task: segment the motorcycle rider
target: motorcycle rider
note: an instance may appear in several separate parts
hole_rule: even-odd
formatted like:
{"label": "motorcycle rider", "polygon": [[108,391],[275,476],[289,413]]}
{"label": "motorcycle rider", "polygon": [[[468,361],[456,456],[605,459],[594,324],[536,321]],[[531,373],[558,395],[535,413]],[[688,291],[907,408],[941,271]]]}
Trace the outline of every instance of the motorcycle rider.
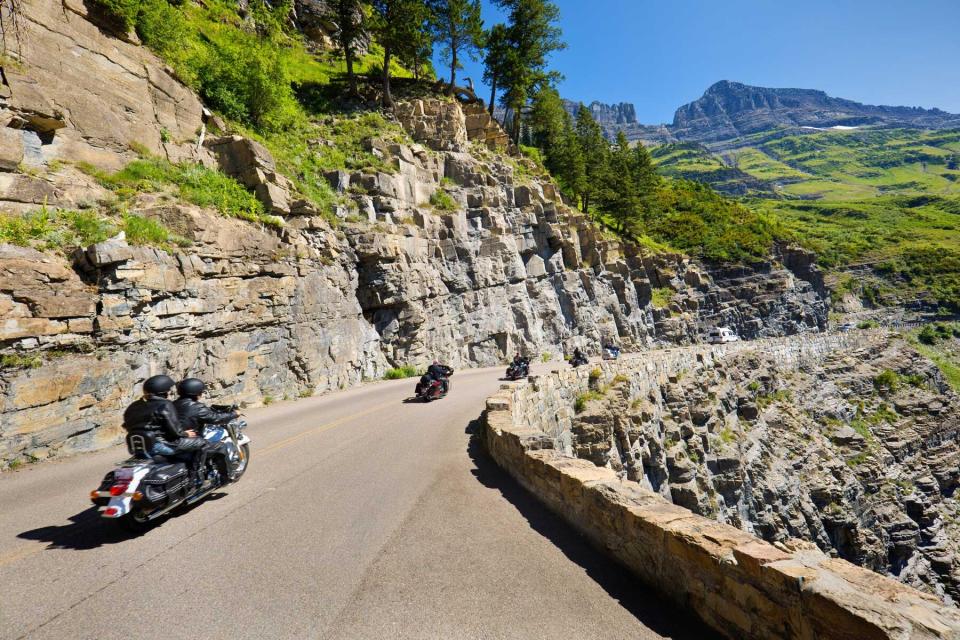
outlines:
{"label": "motorcycle rider", "polygon": [[[225,411],[218,411],[204,403],[200,402],[200,397],[205,391],[205,383],[197,378],[187,378],[177,383],[178,399],[173,403],[179,417],[181,427],[187,434],[202,438],[204,429],[208,425],[224,424],[234,419],[239,415],[235,410]],[[226,479],[229,469],[227,463],[226,454],[221,443],[208,443],[209,453],[213,454],[220,471]]]}
{"label": "motorcycle rider", "polygon": [[572,363],[583,363],[588,362],[586,358],[579,347],[576,347],[573,353],[571,360]]}
{"label": "motorcycle rider", "polygon": [[128,406],[123,415],[123,426],[129,432],[143,432],[150,436],[153,443],[149,451],[150,455],[170,457],[190,463],[195,473],[195,477],[199,479],[199,469],[204,453],[208,448],[205,440],[182,430],[176,408],[168,396],[175,383],[173,379],[165,375],[157,375],[149,378],[143,383],[143,396]]}
{"label": "motorcycle rider", "polygon": [[439,380],[441,384],[442,392],[445,396],[448,392],[450,387],[449,380],[449,376],[453,373],[453,369],[434,360],[433,362],[427,370],[427,375],[435,380]]}

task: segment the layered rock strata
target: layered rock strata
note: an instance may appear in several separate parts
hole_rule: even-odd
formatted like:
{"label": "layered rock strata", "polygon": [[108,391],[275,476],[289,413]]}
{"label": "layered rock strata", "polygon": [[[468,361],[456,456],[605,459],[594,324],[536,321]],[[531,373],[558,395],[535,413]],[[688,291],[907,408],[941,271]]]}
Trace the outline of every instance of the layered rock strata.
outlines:
{"label": "layered rock strata", "polygon": [[627,380],[612,388],[601,398],[587,403],[560,439],[569,453],[615,472],[698,514],[741,528],[773,543],[797,538],[812,542],[823,551],[930,592],[953,604],[960,600],[960,564],[957,560],[960,507],[953,496],[960,482],[960,398],[950,391],[936,367],[898,339],[888,337],[870,344],[846,348],[798,367],[761,348],[700,363],[670,374],[663,384],[636,394]]}
{"label": "layered rock strata", "polygon": [[[647,482],[628,479],[611,464],[603,466],[570,455],[585,444],[577,434],[589,420],[577,416],[574,405],[590,392],[620,397],[629,406],[680,383],[684,377],[710,371],[731,358],[775,357],[781,375],[788,371],[805,371],[847,350],[883,348],[885,337],[870,335],[782,339],[732,347],[694,347],[652,352],[601,364],[594,370],[564,370],[506,387],[488,400],[483,438],[493,458],[544,503],[636,574],[639,579],[696,614],[728,638],[775,638],[954,638],[960,636],[960,614],[935,597],[822,552],[815,545],[795,538],[770,544],[739,528],[709,519],[668,501]],[[630,417],[616,418],[605,447],[596,446],[591,455],[618,450],[628,451]],[[717,416],[683,416],[683,424],[709,423]],[[680,440],[701,440],[698,434],[676,433]]]}

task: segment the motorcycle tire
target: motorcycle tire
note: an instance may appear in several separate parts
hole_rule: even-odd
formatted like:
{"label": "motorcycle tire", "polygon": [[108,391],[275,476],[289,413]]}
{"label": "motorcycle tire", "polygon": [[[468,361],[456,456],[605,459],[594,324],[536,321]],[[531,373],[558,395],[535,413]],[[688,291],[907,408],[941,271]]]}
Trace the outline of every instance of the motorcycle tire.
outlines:
{"label": "motorcycle tire", "polygon": [[250,455],[250,451],[249,444],[244,444],[240,447],[243,454],[243,464],[235,470],[230,479],[230,483],[235,483],[243,476],[249,465]]}
{"label": "motorcycle tire", "polygon": [[149,520],[139,511],[133,511],[116,520],[116,524],[122,527],[130,533],[139,534],[143,534],[153,527],[154,522]]}

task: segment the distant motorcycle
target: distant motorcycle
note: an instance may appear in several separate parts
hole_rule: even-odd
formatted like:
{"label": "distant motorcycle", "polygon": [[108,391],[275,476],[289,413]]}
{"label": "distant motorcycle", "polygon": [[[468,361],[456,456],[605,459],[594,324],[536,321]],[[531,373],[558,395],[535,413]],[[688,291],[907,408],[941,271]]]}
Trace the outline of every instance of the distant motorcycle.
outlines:
{"label": "distant motorcycle", "polygon": [[[225,478],[211,456],[207,457],[200,468],[191,472],[186,463],[148,454],[153,445],[152,438],[145,432],[134,432],[127,435],[127,445],[132,457],[116,465],[116,469],[107,473],[98,489],[90,492],[90,498],[103,518],[116,521],[135,532],[145,531],[156,520],[180,506],[195,504],[222,486],[239,481],[249,465],[250,453],[250,438],[242,432],[248,424],[240,419],[235,419],[226,424],[206,426],[203,438],[214,443],[220,443],[226,455],[227,473]],[[222,411],[236,410],[236,406],[216,406],[212,408]]]}
{"label": "distant motorcycle", "polygon": [[[416,385],[415,394],[416,398],[424,402],[429,402],[443,398],[446,394],[443,389],[443,384],[441,380],[427,374],[425,374]],[[449,375],[453,375],[451,369]]]}
{"label": "distant motorcycle", "polygon": [[506,372],[506,378],[512,381],[515,381],[529,376],[530,372],[529,367],[529,360],[525,358],[518,361],[520,362],[511,363]]}
{"label": "distant motorcycle", "polygon": [[603,349],[602,359],[607,360],[617,360],[619,357],[621,351],[619,347],[614,346],[610,345],[606,345]]}
{"label": "distant motorcycle", "polygon": [[575,368],[584,365],[588,364],[588,360],[585,355],[580,355],[571,357],[570,361],[570,365]]}

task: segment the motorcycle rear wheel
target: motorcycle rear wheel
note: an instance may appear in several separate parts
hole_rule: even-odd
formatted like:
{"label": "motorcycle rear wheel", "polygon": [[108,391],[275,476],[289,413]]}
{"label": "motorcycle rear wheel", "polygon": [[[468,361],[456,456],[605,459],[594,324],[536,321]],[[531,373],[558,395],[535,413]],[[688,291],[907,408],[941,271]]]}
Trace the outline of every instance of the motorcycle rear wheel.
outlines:
{"label": "motorcycle rear wheel", "polygon": [[153,527],[153,521],[148,520],[146,515],[136,509],[116,520],[118,524],[131,533],[140,534],[144,533]]}

